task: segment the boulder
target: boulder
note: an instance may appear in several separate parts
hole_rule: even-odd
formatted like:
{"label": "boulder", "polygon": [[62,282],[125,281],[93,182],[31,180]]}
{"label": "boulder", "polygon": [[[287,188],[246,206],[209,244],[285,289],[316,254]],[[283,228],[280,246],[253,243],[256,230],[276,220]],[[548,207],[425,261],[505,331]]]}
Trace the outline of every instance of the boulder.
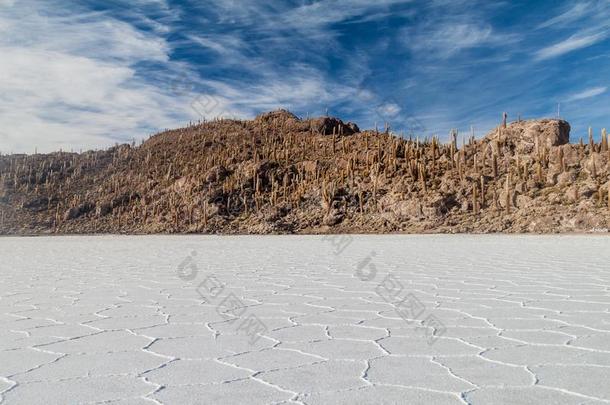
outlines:
{"label": "boulder", "polygon": [[518,195],[516,199],[516,204],[519,209],[527,209],[531,207],[533,202],[532,198],[526,195]]}
{"label": "boulder", "polygon": [[304,132],[309,130],[308,122],[301,119],[289,111],[284,109],[277,110],[262,114],[255,118],[254,123],[258,126],[268,127],[269,126],[279,126],[287,131]]}
{"label": "boulder", "polygon": [[106,202],[99,204],[96,208],[96,216],[101,217],[108,215],[112,211],[112,207],[111,203],[107,202]]}
{"label": "boulder", "polygon": [[511,143],[517,146],[517,151],[521,153],[531,153],[534,149],[537,139],[540,146],[545,146],[550,147],[563,145],[569,143],[569,137],[571,128],[568,122],[560,119],[543,119],[539,120],[533,120],[513,122],[505,128],[499,127],[490,132],[485,138],[487,141],[497,140],[503,143]]}
{"label": "boulder", "polygon": [[64,213],[63,219],[64,221],[69,220],[76,219],[79,215],[80,217],[80,211],[78,207],[74,207],[69,209]]}
{"label": "boulder", "polygon": [[575,170],[571,170],[559,174],[557,178],[557,184],[561,186],[564,186],[569,185],[575,182],[577,178],[577,174]]}
{"label": "boulder", "polygon": [[[507,192],[508,191],[504,190],[500,192],[499,197],[499,201],[500,205],[502,208],[506,208],[507,198]],[[511,190],[508,195],[508,200],[510,204],[511,207],[515,207],[517,204],[517,194]]]}
{"label": "boulder", "polygon": [[33,212],[42,212],[48,209],[49,203],[49,199],[46,197],[37,197],[35,198],[30,200],[25,203],[24,203],[23,207]]}
{"label": "boulder", "polygon": [[334,131],[334,133],[338,135],[351,135],[355,133],[359,133],[360,131],[359,127],[355,124],[350,122],[346,123],[339,119],[332,117],[320,117],[322,118],[315,119],[311,122],[314,129],[319,133],[323,135],[332,135]]}
{"label": "boulder", "polygon": [[342,222],[344,215],[343,213],[336,209],[332,209],[328,214],[324,216],[323,221],[324,224],[331,227],[336,225]]}
{"label": "boulder", "polygon": [[296,123],[301,120],[295,115],[287,110],[283,109],[277,110],[261,114],[255,118],[255,122],[263,122],[267,123],[278,122],[284,122],[288,121],[290,123]]}
{"label": "boulder", "polygon": [[599,153],[593,152],[589,157],[584,159],[582,163],[583,168],[591,177],[596,176],[606,171],[606,163],[605,156],[603,156]]}
{"label": "boulder", "polygon": [[95,204],[89,203],[87,202],[75,207],[68,209],[64,214],[63,219],[66,221],[75,219],[81,216],[86,214],[95,209]]}
{"label": "boulder", "polygon": [[214,183],[219,182],[223,180],[227,177],[229,173],[225,167],[221,165],[217,165],[208,170],[205,177],[206,178],[206,182],[210,183]]}

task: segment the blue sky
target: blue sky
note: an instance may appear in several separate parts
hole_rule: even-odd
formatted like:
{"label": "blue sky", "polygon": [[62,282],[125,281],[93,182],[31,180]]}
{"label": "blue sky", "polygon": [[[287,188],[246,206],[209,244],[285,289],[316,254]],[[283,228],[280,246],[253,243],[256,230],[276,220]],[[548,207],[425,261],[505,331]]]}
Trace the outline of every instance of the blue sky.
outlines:
{"label": "blue sky", "polygon": [[97,148],[141,138],[162,129],[183,125],[190,120],[220,116],[250,118],[261,112],[284,107],[301,116],[330,114],[356,122],[364,129],[388,121],[394,131],[446,137],[452,127],[468,133],[472,125],[479,136],[498,124],[503,110],[509,112],[509,118],[555,116],[561,102],[561,116],[571,122],[573,140],[586,134],[587,126],[594,126],[597,135],[603,126],[610,126],[610,0],[542,1],[412,0],[258,1],[244,0],[79,0],[0,0],[0,151],[5,153]]}

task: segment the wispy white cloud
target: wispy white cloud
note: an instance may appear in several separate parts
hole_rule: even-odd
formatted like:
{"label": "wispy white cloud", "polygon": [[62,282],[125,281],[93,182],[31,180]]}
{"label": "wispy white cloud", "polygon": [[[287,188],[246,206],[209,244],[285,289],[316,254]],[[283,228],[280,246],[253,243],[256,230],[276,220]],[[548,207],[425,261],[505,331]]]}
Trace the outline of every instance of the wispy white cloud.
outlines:
{"label": "wispy white cloud", "polygon": [[516,38],[495,33],[492,27],[488,25],[483,25],[462,21],[461,22],[449,24],[431,24],[414,38],[408,38],[411,48],[418,51],[431,52],[438,56],[444,58],[452,56],[463,50],[486,46],[494,46],[514,40]]}
{"label": "wispy white cloud", "polygon": [[607,39],[610,33],[610,3],[606,0],[576,0],[576,1],[568,3],[562,8],[560,4],[560,13],[548,19],[537,26],[537,30],[553,30],[553,37],[557,36],[557,32],[571,32],[567,38],[550,45],[537,50],[535,53],[535,60],[539,61],[551,59],[557,57],[582,49],[595,45]]}
{"label": "wispy white cloud", "polygon": [[[200,65],[202,80],[199,86],[227,99],[233,109],[250,116],[262,111],[281,107],[295,110],[305,113],[318,114],[338,103],[343,104],[344,110],[353,111],[358,100],[353,97],[361,92],[361,80],[367,73],[367,54],[344,50],[337,39],[341,34],[331,26],[335,23],[344,22],[360,16],[371,18],[385,12],[390,5],[410,2],[402,0],[386,0],[376,3],[358,0],[323,1],[297,6],[287,7],[289,3],[280,1],[258,2],[215,0],[215,6],[205,10],[213,10],[214,18],[205,15],[206,25],[216,28],[190,33],[186,35],[191,44],[203,48],[208,56],[206,61]],[[329,53],[342,60],[345,75],[339,81],[336,72],[328,72]],[[229,69],[233,70],[232,74],[219,78],[212,74],[212,78],[206,78],[206,72],[215,72]],[[215,29],[220,25],[226,24],[228,19],[227,30]],[[370,90],[371,98],[377,98]],[[244,77],[249,78],[244,86]]]}
{"label": "wispy white cloud", "polygon": [[590,98],[595,97],[604,93],[607,91],[607,87],[603,86],[598,87],[590,88],[567,97],[566,101],[575,101],[582,100]]}
{"label": "wispy white cloud", "polygon": [[[265,69],[259,72],[263,77],[255,83],[245,86],[240,82],[232,82],[228,80],[203,80],[202,84],[213,90],[214,94],[221,95],[228,100],[233,109],[250,117],[262,111],[283,108],[287,108],[293,110],[306,111],[313,106],[323,109],[322,105],[328,107],[338,99],[344,99],[354,94],[354,89],[349,86],[329,82],[319,70],[303,65],[296,65],[290,69],[291,74],[279,78],[273,69]],[[310,113],[319,113],[319,111],[310,111]]]}
{"label": "wispy white cloud", "polygon": [[430,0],[425,7],[418,8],[418,14],[413,24],[408,24],[401,30],[402,41],[410,50],[416,52],[418,59],[424,58],[428,61],[435,60],[443,60],[461,56],[468,51],[476,52],[482,50],[493,52],[502,48],[504,55],[511,53],[512,46],[522,40],[523,36],[520,32],[513,30],[506,30],[496,24],[492,23],[491,17],[501,9],[507,7],[501,2],[483,2],[440,0]]}
{"label": "wispy white cloud", "polygon": [[195,44],[199,45],[202,47],[212,50],[226,58],[227,62],[239,61],[239,62],[243,61],[243,52],[247,47],[243,40],[238,36],[226,34],[204,35],[198,35],[190,34],[186,37]]}
{"label": "wispy white cloud", "polygon": [[594,7],[590,1],[586,1],[582,2],[577,2],[571,5],[569,9],[562,13],[556,16],[549,19],[538,25],[538,29],[546,28],[554,26],[561,26],[578,20],[594,11]]}
{"label": "wispy white cloud", "polygon": [[329,24],[343,22],[355,17],[361,17],[365,16],[368,20],[373,19],[376,15],[385,16],[387,8],[394,5],[411,4],[414,0],[379,0],[372,2],[368,0],[322,0],[311,2],[303,2],[295,7],[288,2],[277,0],[272,0],[261,2],[246,0],[212,0],[206,7],[215,11],[222,21],[245,24],[257,24],[257,29],[279,29],[288,27],[291,29],[312,31]]}
{"label": "wispy white cloud", "polygon": [[542,49],[536,52],[536,60],[544,60],[556,57],[584,48],[591,46],[607,38],[607,33],[603,32],[598,33],[595,33],[586,35],[578,34],[570,36],[568,39],[561,41],[555,44]]}
{"label": "wispy white cloud", "polygon": [[366,16],[369,21],[375,18],[376,15],[385,16],[384,10],[391,6],[401,4],[411,4],[412,0],[378,0],[373,2],[368,0],[324,0],[307,4],[292,10],[285,15],[285,20],[297,24],[300,28],[309,29],[323,25],[341,22],[355,17]]}
{"label": "wispy white cloud", "polygon": [[[23,0],[4,10],[0,17],[0,52],[2,59],[0,67],[0,101],[5,108],[0,109],[0,124],[3,134],[0,138],[0,151],[31,152],[36,148],[40,151],[79,149],[106,147],[115,140],[125,140],[145,135],[159,128],[175,126],[197,116],[191,109],[183,107],[189,102],[167,92],[157,83],[151,83],[139,75],[135,66],[140,63],[155,63],[168,65],[170,48],[164,39],[153,33],[139,31],[131,25],[112,18],[102,13],[86,13],[66,14],[59,3],[43,4],[33,1]],[[56,10],[58,14],[48,13],[48,9]]]}
{"label": "wispy white cloud", "polygon": [[392,118],[396,117],[401,111],[402,110],[398,104],[391,102],[387,103],[384,103],[378,107],[378,111],[380,115],[385,116]]}

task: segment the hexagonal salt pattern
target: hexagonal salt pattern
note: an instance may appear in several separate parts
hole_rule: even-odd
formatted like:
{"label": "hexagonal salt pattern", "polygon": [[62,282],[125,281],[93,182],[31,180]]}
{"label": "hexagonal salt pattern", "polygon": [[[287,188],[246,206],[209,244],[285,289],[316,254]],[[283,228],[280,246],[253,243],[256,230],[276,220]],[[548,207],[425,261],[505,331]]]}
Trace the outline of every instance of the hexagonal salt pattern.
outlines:
{"label": "hexagonal salt pattern", "polygon": [[594,404],[610,401],[610,239],[588,236],[448,236],[134,237],[0,238],[0,403],[5,404],[281,404],[374,404],[433,403],[437,404],[540,403]]}

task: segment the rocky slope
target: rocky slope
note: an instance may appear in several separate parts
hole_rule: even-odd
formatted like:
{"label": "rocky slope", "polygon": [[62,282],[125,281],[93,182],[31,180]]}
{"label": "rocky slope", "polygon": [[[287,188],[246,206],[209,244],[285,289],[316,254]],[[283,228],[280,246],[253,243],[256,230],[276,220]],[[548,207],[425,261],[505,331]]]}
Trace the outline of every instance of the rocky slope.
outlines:
{"label": "rocky slope", "polygon": [[447,144],[436,139],[405,139],[380,131],[362,131],[354,124],[327,117],[303,121],[285,110],[264,114],[251,121],[219,120],[161,133],[138,145],[119,145],[104,151],[0,156],[0,234],[97,233],[323,233],[442,232],[606,232],[610,222],[609,152],[606,133],[597,143],[591,134],[587,143],[569,144],[569,123],[559,120],[522,121],[501,125],[483,138],[459,142],[455,133]]}

